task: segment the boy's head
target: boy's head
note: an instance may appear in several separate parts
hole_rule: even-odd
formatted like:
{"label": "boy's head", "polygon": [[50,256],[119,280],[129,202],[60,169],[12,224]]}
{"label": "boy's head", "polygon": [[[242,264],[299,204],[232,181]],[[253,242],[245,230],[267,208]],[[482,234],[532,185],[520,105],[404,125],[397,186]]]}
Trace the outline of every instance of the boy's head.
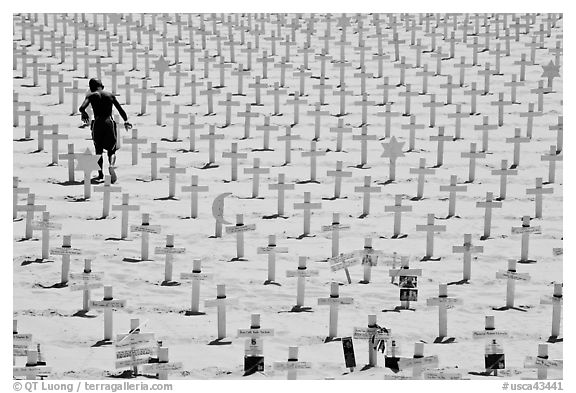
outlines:
{"label": "boy's head", "polygon": [[89,87],[91,92],[94,92],[101,88],[103,89],[104,87],[101,81],[95,78],[91,78],[89,82]]}

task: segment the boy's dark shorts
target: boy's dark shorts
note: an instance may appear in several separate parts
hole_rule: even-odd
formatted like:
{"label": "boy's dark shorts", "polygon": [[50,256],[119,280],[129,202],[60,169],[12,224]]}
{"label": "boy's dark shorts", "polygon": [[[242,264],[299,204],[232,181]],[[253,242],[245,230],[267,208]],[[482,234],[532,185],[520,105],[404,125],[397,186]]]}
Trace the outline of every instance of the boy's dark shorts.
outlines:
{"label": "boy's dark shorts", "polygon": [[92,137],[95,149],[98,155],[103,153],[103,149],[107,151],[109,155],[114,154],[118,150],[117,143],[117,129],[116,122],[112,119],[106,119],[102,120],[93,120],[91,124]]}

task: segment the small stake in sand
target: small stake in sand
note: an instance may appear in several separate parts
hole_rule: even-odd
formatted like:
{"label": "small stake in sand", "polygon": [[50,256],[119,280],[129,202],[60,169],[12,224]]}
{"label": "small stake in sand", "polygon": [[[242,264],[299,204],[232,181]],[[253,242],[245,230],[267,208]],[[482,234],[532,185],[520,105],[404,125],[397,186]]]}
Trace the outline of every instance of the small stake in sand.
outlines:
{"label": "small stake in sand", "polygon": [[309,270],[306,265],[307,257],[299,256],[298,270],[286,271],[286,277],[290,278],[293,277],[297,277],[297,297],[296,304],[291,311],[296,312],[305,311],[309,311],[312,309],[309,307],[304,307],[305,291],[305,278],[307,277],[318,276],[319,272],[316,270]]}
{"label": "small stake in sand", "polygon": [[141,232],[141,256],[140,260],[145,261],[149,260],[149,234],[159,234],[161,231],[161,227],[158,225],[150,225],[149,221],[150,217],[149,213],[142,213],[142,221],[140,225],[134,225],[130,226],[130,232]]}
{"label": "small stake in sand", "polygon": [[483,253],[484,249],[483,246],[474,246],[472,243],[472,234],[464,234],[464,241],[463,245],[459,246],[452,246],[452,253],[463,253],[463,281],[469,281],[471,278],[471,268],[472,254],[477,253]]}
{"label": "small stake in sand", "polygon": [[348,305],[353,304],[353,299],[350,297],[339,297],[339,284],[336,282],[331,282],[330,293],[330,298],[318,298],[318,305],[329,305],[330,309],[329,314],[329,331],[328,336],[326,340],[330,341],[338,337],[337,331],[338,323],[338,311],[339,305]]}
{"label": "small stake in sand", "polygon": [[414,354],[412,358],[401,358],[398,362],[398,368],[401,370],[411,367],[412,369],[412,379],[417,380],[422,379],[422,373],[423,369],[437,367],[439,362],[438,355],[424,356],[424,343],[420,342],[416,342],[414,346]]}
{"label": "small stake in sand", "polygon": [[116,193],[121,192],[122,188],[119,186],[112,186],[111,181],[111,175],[105,175],[103,184],[99,186],[94,186],[94,192],[103,192],[103,207],[102,214],[101,218],[105,218],[109,216],[110,210],[110,199],[111,193]]}
{"label": "small stake in sand", "polygon": [[201,281],[210,280],[212,279],[212,275],[207,273],[202,273],[201,262],[200,258],[193,260],[193,268],[191,273],[180,273],[180,280],[192,280],[191,306],[189,311],[186,312],[186,315],[203,315],[206,313],[200,312],[199,308],[200,296],[200,285]]}
{"label": "small stake in sand", "polygon": [[264,285],[273,284],[281,285],[275,282],[276,278],[276,253],[288,253],[288,247],[277,247],[276,242],[276,235],[268,235],[268,245],[265,247],[257,247],[257,254],[268,254],[267,260],[268,259],[267,279],[264,283]]}
{"label": "small stake in sand", "polygon": [[155,247],[155,255],[165,255],[165,259],[164,280],[162,284],[167,285],[174,284],[172,279],[173,275],[173,268],[174,256],[177,254],[184,254],[186,250],[185,248],[174,247],[174,235],[169,233],[166,237],[166,243],[165,247]]}

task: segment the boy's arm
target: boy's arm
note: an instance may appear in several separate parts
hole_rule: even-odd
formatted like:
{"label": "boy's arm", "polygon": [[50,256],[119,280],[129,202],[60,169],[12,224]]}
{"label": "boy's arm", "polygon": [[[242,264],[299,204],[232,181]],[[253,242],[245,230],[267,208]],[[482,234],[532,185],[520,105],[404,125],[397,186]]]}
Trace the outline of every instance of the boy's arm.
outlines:
{"label": "boy's arm", "polygon": [[90,119],[88,114],[86,111],[86,109],[90,103],[87,95],[83,102],[79,108],[79,112],[81,113],[81,118],[84,123],[88,123]]}
{"label": "boy's arm", "polygon": [[115,107],[124,121],[125,122],[129,121],[127,115],[123,109],[120,104],[115,97],[116,96],[112,96],[113,103]]}

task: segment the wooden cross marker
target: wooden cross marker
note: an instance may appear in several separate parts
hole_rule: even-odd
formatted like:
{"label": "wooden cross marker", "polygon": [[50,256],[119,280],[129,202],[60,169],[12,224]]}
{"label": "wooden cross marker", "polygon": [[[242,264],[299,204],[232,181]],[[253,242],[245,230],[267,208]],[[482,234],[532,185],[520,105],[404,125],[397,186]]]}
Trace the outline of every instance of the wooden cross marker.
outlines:
{"label": "wooden cross marker", "polygon": [[329,116],[331,112],[327,111],[324,111],[320,110],[323,101],[319,101],[321,102],[315,104],[315,109],[312,111],[305,112],[309,116],[313,116],[314,118],[314,140],[318,141],[319,139],[320,141],[321,123],[321,117],[324,116]]}
{"label": "wooden cross marker", "polygon": [[244,135],[242,139],[249,139],[250,137],[250,119],[258,117],[260,114],[256,112],[252,112],[251,109],[251,104],[246,104],[245,108],[246,108],[244,112],[238,112],[237,115],[239,117],[244,117],[245,121],[244,122]]}
{"label": "wooden cross marker", "polygon": [[364,218],[369,215],[370,209],[370,201],[371,193],[378,193],[381,191],[381,187],[375,187],[370,186],[371,180],[371,176],[364,176],[364,182],[363,186],[359,186],[355,187],[354,191],[358,193],[363,193],[363,208],[361,216],[358,218]]}
{"label": "wooden cross marker", "polygon": [[527,215],[522,217],[522,227],[512,227],[511,232],[513,234],[522,234],[521,245],[521,254],[520,258],[519,263],[533,263],[537,261],[533,260],[530,260],[528,256],[529,250],[529,237],[530,233],[540,233],[542,227],[538,226],[532,227],[530,225],[530,216]]}
{"label": "wooden cross marker", "polygon": [[395,239],[403,238],[408,235],[401,235],[401,224],[402,212],[408,212],[412,211],[412,206],[402,206],[402,195],[396,193],[394,205],[385,206],[385,212],[394,212],[394,221],[393,234],[392,238]]}
{"label": "wooden cross marker", "polygon": [[[138,86],[138,85],[130,83],[131,79],[132,78],[127,76],[126,78],[125,76],[125,83],[117,86],[121,89],[124,89],[125,95],[124,104],[129,105],[131,105],[132,101],[132,90],[136,90]],[[77,103],[76,101],[74,110],[73,111],[72,115],[75,114]],[[85,91],[81,89],[77,89],[80,90],[74,93],[80,93]],[[72,81],[76,84],[75,88],[77,88],[77,82],[76,80]],[[73,89],[67,89],[67,93],[68,91]],[[78,94],[74,94],[75,97]]]}
{"label": "wooden cross marker", "polygon": [[330,309],[329,314],[329,330],[328,335],[326,341],[331,341],[338,337],[337,329],[338,327],[338,311],[340,304],[344,305],[348,305],[353,304],[353,299],[350,297],[339,297],[339,284],[336,282],[331,282],[330,293],[330,298],[318,298],[318,305],[329,305]]}
{"label": "wooden cross marker", "polygon": [[538,345],[538,353],[537,357],[527,356],[524,363],[524,368],[533,369],[537,369],[537,380],[548,380],[548,370],[550,369],[563,370],[563,360],[557,360],[549,359],[548,352],[548,344],[543,343]]}
{"label": "wooden cross marker", "polygon": [[282,89],[279,87],[281,87],[278,82],[274,82],[273,89],[274,90],[269,90],[267,91],[267,95],[272,95],[274,99],[274,112],[271,116],[277,116],[282,115],[282,112],[280,112],[280,95],[288,94],[286,89]]}
{"label": "wooden cross marker", "polygon": [[[152,141],[151,147],[149,152],[142,152],[142,158],[149,159],[151,160],[151,177],[150,181],[158,180],[158,166],[157,162],[159,158],[167,158],[167,153],[163,152],[157,152],[157,143]],[[134,131],[134,129],[131,130]],[[133,147],[134,149],[134,144]]]}
{"label": "wooden cross marker", "polygon": [[448,308],[451,308],[458,304],[462,304],[462,299],[448,297],[447,284],[439,284],[439,293],[438,297],[434,298],[427,299],[427,306],[438,306],[439,310],[439,332],[438,337],[435,341],[435,343],[440,343],[444,341],[444,339],[448,337],[447,326],[447,312]]}
{"label": "wooden cross marker", "polygon": [[527,118],[526,129],[526,135],[528,138],[532,138],[534,118],[543,116],[543,112],[540,110],[535,112],[534,109],[534,103],[530,102],[528,105],[528,111],[526,112],[522,112],[518,115],[521,117],[525,117]]}
{"label": "wooden cross marker", "polygon": [[356,250],[354,253],[355,256],[361,259],[361,263],[363,266],[363,279],[358,283],[364,284],[368,284],[371,279],[371,271],[372,267],[377,266],[379,258],[383,257],[382,251],[376,250],[372,247],[372,238],[364,238],[364,248],[361,250]]}
{"label": "wooden cross marker", "polygon": [[476,161],[477,159],[486,157],[486,152],[476,152],[476,143],[470,143],[470,152],[462,152],[461,155],[462,158],[469,158],[469,168],[468,183],[473,183],[475,179]]}
{"label": "wooden cross marker", "polygon": [[[243,78],[246,74],[246,76],[250,75],[249,71],[244,70],[243,64],[239,63],[238,69],[231,71],[231,75],[233,76],[237,76],[238,77],[237,82],[237,91],[238,92],[233,95],[242,96],[246,96],[243,92]],[[234,63],[233,59],[230,60]]]}
{"label": "wooden cross marker", "polygon": [[452,246],[452,253],[463,253],[463,281],[468,282],[471,278],[471,268],[472,254],[477,253],[482,253],[484,250],[483,246],[474,246],[472,243],[472,239],[471,234],[464,234],[464,242],[462,246]]}
{"label": "wooden cross marker", "polygon": [[418,380],[422,379],[422,374],[423,370],[429,368],[438,367],[439,360],[437,355],[424,356],[424,342],[416,342],[414,346],[414,354],[412,358],[403,358],[399,359],[398,364],[398,368],[401,370],[411,367],[412,369],[412,375],[411,379]]}
{"label": "wooden cross marker", "polygon": [[428,107],[430,108],[429,123],[429,127],[432,128],[436,126],[436,108],[438,108],[444,106],[444,103],[435,101],[436,95],[434,94],[430,94],[430,102],[421,104],[424,107]]}
{"label": "wooden cross marker", "polygon": [[417,193],[416,197],[412,198],[412,200],[422,200],[424,193],[425,175],[430,175],[435,174],[436,170],[433,168],[426,168],[426,158],[419,158],[419,164],[418,168],[410,168],[410,174],[418,174],[417,187]]}
{"label": "wooden cross marker", "polygon": [[263,147],[260,149],[253,149],[253,151],[273,151],[273,149],[270,149],[270,131],[277,131],[280,127],[275,125],[270,125],[270,116],[264,116],[264,124],[256,126],[256,131],[263,131]]}
{"label": "wooden cross marker", "polygon": [[213,102],[214,98],[213,95],[222,93],[219,89],[214,89],[212,86],[212,82],[208,81],[206,81],[206,90],[204,90],[200,91],[200,95],[206,95],[207,97],[207,112],[204,116],[211,116],[215,115]]}
{"label": "wooden cross marker", "polygon": [[220,165],[216,164],[215,158],[216,144],[216,140],[225,138],[225,134],[215,134],[215,125],[209,125],[209,134],[200,135],[200,140],[208,140],[209,146],[209,156],[207,164],[203,165],[202,169],[216,168]]}
{"label": "wooden cross marker", "polygon": [[264,247],[257,247],[257,254],[268,254],[268,268],[267,279],[264,283],[264,285],[274,284],[277,285],[281,285],[275,282],[276,262],[276,253],[288,253],[288,247],[276,247],[276,235],[268,235],[268,246]]}
{"label": "wooden cross marker", "polygon": [[260,179],[260,175],[269,174],[271,169],[267,168],[260,168],[260,158],[255,157],[253,160],[253,168],[244,168],[244,174],[253,174],[252,185],[252,198],[258,198],[259,194]]}
{"label": "wooden cross marker", "polygon": [[536,184],[535,188],[526,188],[526,195],[535,195],[535,218],[542,218],[543,202],[543,194],[553,194],[553,187],[547,188],[543,188],[542,178],[538,177],[540,178],[536,178]]}
{"label": "wooden cross marker", "polygon": [[343,138],[344,134],[351,134],[352,132],[352,128],[350,127],[345,127],[344,124],[344,119],[339,117],[337,127],[330,127],[329,131],[337,134],[336,144],[336,148],[335,151],[338,152],[342,152]]}
{"label": "wooden cross marker", "polygon": [[[132,377],[138,377],[138,366],[149,364],[152,359],[151,355],[158,350],[158,342],[154,343],[154,333],[141,333],[141,327],[145,322],[141,324],[138,318],[130,319],[130,331],[126,334],[117,334],[115,343],[116,357],[118,359],[115,363],[116,368],[122,368],[131,367],[131,373]],[[154,362],[154,365],[159,364]]]}
{"label": "wooden cross marker", "polygon": [[546,297],[541,299],[540,304],[552,304],[552,316],[551,335],[548,342],[553,342],[563,341],[560,337],[561,317],[562,313],[563,297],[563,283],[554,283],[553,295],[550,297]]}
{"label": "wooden cross marker", "polygon": [[537,105],[538,105],[537,109],[537,113],[541,113],[540,114],[544,112],[543,103],[544,105],[544,94],[550,93],[552,89],[543,86],[544,83],[541,79],[538,83],[538,88],[534,89],[531,89],[530,92],[534,94],[537,94],[538,98]]}
{"label": "wooden cross marker", "polygon": [[438,130],[438,135],[429,137],[430,141],[437,141],[438,143],[437,150],[437,154],[436,167],[440,167],[443,165],[444,149],[444,143],[448,141],[453,141],[453,136],[444,136],[444,127],[439,125]]}
{"label": "wooden cross marker", "polygon": [[44,139],[50,140],[52,141],[51,152],[51,156],[52,160],[50,166],[58,165],[59,151],[59,141],[68,139],[68,135],[58,133],[58,125],[52,125],[52,132],[44,136]]}
{"label": "wooden cross marker", "polygon": [[497,101],[492,101],[490,104],[493,106],[498,106],[498,127],[502,127],[504,124],[504,106],[509,105],[511,105],[515,102],[511,101],[504,101],[504,93],[501,92]]}
{"label": "wooden cross marker", "polygon": [[165,259],[164,280],[161,285],[179,285],[172,280],[173,274],[173,266],[174,258],[175,254],[184,254],[186,250],[185,248],[174,247],[174,235],[169,233],[166,237],[166,243],[165,247],[155,247],[155,255],[160,255],[165,254]]}
{"label": "wooden cross marker", "polygon": [[277,198],[277,213],[274,217],[284,217],[285,194],[286,190],[293,190],[296,186],[293,184],[285,183],[285,174],[281,172],[278,176],[278,183],[274,184],[269,184],[268,187],[271,190],[277,190],[278,195]]}
{"label": "wooden cross marker", "polygon": [[129,193],[122,193],[122,201],[121,205],[112,205],[112,211],[121,211],[121,235],[120,239],[126,239],[128,235],[128,231],[129,211],[139,211],[141,206],[135,205],[129,205]]}
{"label": "wooden cross marker", "polygon": [[161,93],[156,92],[156,100],[147,102],[151,105],[155,106],[156,108],[156,125],[159,126],[165,126],[163,125],[162,114],[163,114],[162,107],[170,105],[170,103],[166,101],[162,101],[162,93]]}
{"label": "wooden cross marker", "polygon": [[319,272],[316,270],[309,270],[306,265],[307,257],[300,256],[297,270],[290,271],[286,271],[286,277],[297,277],[297,297],[296,304],[291,311],[294,312],[311,311],[311,307],[304,307],[305,291],[305,282],[306,277],[318,276]]}
{"label": "wooden cross marker", "polygon": [[110,197],[111,193],[116,192],[121,192],[122,188],[118,186],[112,186],[111,181],[111,175],[105,175],[103,184],[99,186],[94,186],[94,192],[103,192],[103,207],[102,214],[101,218],[107,218],[110,212]]}
{"label": "wooden cross marker", "polygon": [[549,168],[548,175],[548,184],[551,184],[555,183],[556,165],[556,161],[563,161],[563,156],[557,153],[557,149],[555,145],[550,145],[549,153],[547,154],[541,155],[541,161],[548,161]]}
{"label": "wooden cross marker", "polygon": [[492,209],[497,208],[502,208],[502,202],[493,200],[493,192],[486,192],[486,200],[483,202],[477,202],[475,207],[485,208],[484,221],[484,231],[481,240],[486,240],[490,237],[492,216]]}
{"label": "wooden cross marker", "polygon": [[553,125],[549,126],[549,130],[558,132],[557,133],[556,154],[560,154],[562,152],[563,146],[563,116],[558,116],[558,120],[556,125]]}
{"label": "wooden cross marker", "polygon": [[405,155],[402,150],[403,146],[405,142],[398,142],[395,137],[392,137],[389,143],[382,143],[384,151],[380,157],[385,157],[389,158],[389,178],[388,182],[395,181],[396,177],[396,162],[397,158],[406,156]]}
{"label": "wooden cross marker", "polygon": [[456,211],[455,213],[456,205],[456,196],[457,192],[467,192],[467,186],[463,185],[457,186],[457,175],[451,175],[450,180],[450,185],[445,186],[443,185],[440,186],[440,192],[449,192],[449,205],[447,218],[450,218],[456,216]]}
{"label": "wooden cross marker", "polygon": [[517,168],[520,163],[520,144],[530,142],[531,139],[528,137],[521,137],[521,128],[515,128],[515,133],[514,137],[510,138],[506,138],[505,142],[514,144],[513,157],[513,163],[512,168]]}
{"label": "wooden cross marker", "polygon": [[[197,104],[197,87],[202,87],[203,83],[196,80],[196,76],[194,74],[190,74],[190,81],[184,83],[184,87],[190,87],[190,102],[187,106],[196,106]],[[210,95],[209,99],[212,99]],[[210,83],[212,82],[207,82]]]}
{"label": "wooden cross marker", "polygon": [[435,219],[434,214],[427,214],[427,225],[416,225],[416,231],[426,231],[426,253],[423,260],[439,260],[440,258],[435,259],[433,256],[434,240],[435,232],[446,232],[446,225],[435,225],[434,222]]}
{"label": "wooden cross marker", "polygon": [[346,90],[347,86],[342,80],[343,72],[345,66],[350,66],[350,63],[333,63],[341,68],[341,83],[339,86],[340,90],[333,91],[333,96],[339,96],[339,113],[333,116],[340,117],[347,115],[346,108],[346,95],[353,95],[353,90]]}
{"label": "wooden cross marker", "polygon": [[485,329],[481,331],[473,331],[472,339],[489,339],[491,340],[495,338],[506,338],[509,336],[507,331],[499,330],[495,329],[494,315],[485,315]]}
{"label": "wooden cross marker", "polygon": [[33,125],[26,127],[30,131],[38,131],[37,146],[37,152],[44,151],[44,142],[45,136],[44,131],[52,131],[54,125],[44,125],[44,116],[40,115],[37,118],[37,125]]}
{"label": "wooden cross marker", "polygon": [[350,229],[350,225],[344,225],[340,224],[340,213],[333,213],[332,224],[328,226],[322,226],[322,232],[331,232],[332,246],[331,257],[334,258],[339,255],[339,239],[341,230],[346,230]]}
{"label": "wooden cross marker", "polygon": [[355,106],[361,106],[361,122],[360,127],[368,124],[368,119],[367,121],[368,113],[368,107],[371,106],[375,106],[377,102],[373,101],[368,101],[368,94],[364,92],[363,94],[362,92],[362,100],[353,102]]}
{"label": "wooden cross marker", "polygon": [[29,347],[32,343],[33,335],[28,333],[19,333],[18,328],[18,320],[13,318],[13,361],[15,362],[15,357],[20,356],[27,356],[27,352],[29,349]]}
{"label": "wooden cross marker", "polygon": [[361,169],[368,169],[367,163],[368,157],[368,141],[378,140],[376,135],[368,135],[367,124],[363,124],[361,127],[361,135],[352,135],[352,140],[359,140],[361,147],[361,154],[360,163],[354,167]]}
{"label": "wooden cross marker", "polygon": [[341,193],[342,179],[345,177],[351,177],[353,172],[347,172],[342,170],[343,165],[342,161],[336,161],[336,170],[331,171],[331,170],[327,171],[327,176],[334,177],[335,179],[334,197],[330,198],[324,198],[327,199],[337,199],[341,198]]}
{"label": "wooden cross marker", "polygon": [[191,184],[188,186],[182,186],[181,191],[184,192],[190,192],[191,196],[191,208],[190,219],[194,219],[198,217],[198,193],[202,192],[206,192],[209,190],[209,186],[202,186],[198,185],[198,175],[191,175]]}
{"label": "wooden cross marker", "polygon": [[491,170],[492,175],[500,175],[500,191],[498,199],[499,201],[505,200],[506,196],[507,181],[507,177],[511,175],[517,175],[519,172],[515,169],[508,169],[508,160],[501,160],[501,169],[497,170]]}
{"label": "wooden cross marker", "polygon": [[26,365],[18,367],[14,366],[13,369],[13,377],[26,377],[26,380],[36,380],[39,376],[42,380],[46,377],[51,373],[52,369],[51,367],[48,367],[39,363],[39,354],[37,350],[28,349],[26,353],[27,353],[27,358]]}
{"label": "wooden cross marker", "polygon": [[83,305],[82,312],[87,313],[90,309],[90,294],[92,289],[103,287],[103,283],[102,281],[103,277],[102,273],[96,272],[92,272],[91,265],[92,259],[84,259],[84,269],[82,273],[72,273],[68,276],[70,280],[69,285],[71,291],[83,291]]}
{"label": "wooden cross marker", "polygon": [[147,85],[147,79],[143,79],[142,82],[142,86],[143,87],[134,89],[134,92],[142,94],[141,95],[141,101],[140,116],[146,114],[147,105],[148,101],[147,99],[149,94],[154,94],[155,92],[156,91],[152,88],[148,88]]}
{"label": "wooden cross marker", "polygon": [[481,125],[475,125],[474,128],[476,130],[481,130],[482,132],[482,148],[481,152],[488,152],[488,144],[489,140],[488,136],[488,132],[492,130],[497,130],[499,126],[495,125],[490,125],[489,122],[489,117],[487,116],[483,116],[483,121]]}
{"label": "wooden cross marker", "polygon": [[99,155],[92,155],[91,151],[87,148],[84,152],[76,156],[77,164],[74,170],[83,171],[84,173],[84,199],[89,199],[91,195],[91,182],[90,180],[91,172],[96,170],[100,170],[98,163]]}
{"label": "wooden cross marker", "polygon": [[178,137],[180,126],[180,119],[188,118],[188,114],[180,113],[180,105],[176,104],[174,106],[174,111],[173,113],[169,113],[165,116],[172,119],[173,119],[172,126],[173,124],[172,131],[172,139],[164,139],[167,141],[173,142],[177,142],[181,140]]}
{"label": "wooden cross marker", "polygon": [[176,157],[169,157],[169,167],[160,168],[160,173],[168,173],[169,183],[169,193],[166,199],[170,199],[175,200],[176,198],[175,194],[176,192],[176,174],[186,174],[186,167],[176,167]]}
{"label": "wooden cross marker", "polygon": [[46,205],[35,205],[35,193],[28,193],[27,197],[27,201],[26,205],[20,205],[16,206],[16,211],[26,211],[25,226],[25,235],[23,239],[27,240],[32,238],[33,230],[33,221],[35,212],[42,212],[46,211]]}
{"label": "wooden cross marker", "polygon": [[317,168],[317,158],[326,155],[325,151],[316,150],[317,143],[314,139],[310,143],[310,151],[306,152],[306,151],[301,153],[301,157],[310,157],[310,180],[304,181],[298,183],[319,183],[316,178]]}
{"label": "wooden cross marker", "polygon": [[191,273],[180,273],[180,280],[192,280],[191,303],[191,308],[186,313],[187,316],[194,315],[205,315],[205,313],[199,311],[200,291],[200,285],[201,281],[212,280],[212,275],[208,273],[203,273],[201,267],[201,260],[196,258],[193,262],[193,269]]}
{"label": "wooden cross marker", "polygon": [[401,256],[401,266],[398,270],[394,268],[389,270],[389,275],[393,284],[395,278],[399,276],[400,297],[401,305],[395,309],[403,310],[410,310],[410,301],[417,301],[417,296],[418,292],[417,287],[417,277],[422,275],[422,269],[410,269],[409,264],[409,258],[406,256]]}
{"label": "wooden cross marker", "polygon": [[273,367],[274,370],[283,371],[287,371],[287,380],[297,380],[298,370],[309,369],[311,368],[311,362],[298,361],[298,346],[290,346],[288,353],[288,362],[274,362]]}
{"label": "wooden cross marker", "polygon": [[62,247],[53,248],[49,251],[53,255],[61,255],[62,257],[61,280],[60,285],[65,286],[68,282],[69,278],[70,262],[70,255],[81,255],[81,250],[71,247],[71,235],[63,235]]}
{"label": "wooden cross marker", "polygon": [[17,220],[17,212],[19,211],[18,206],[18,202],[19,194],[29,194],[30,190],[28,187],[19,187],[19,179],[17,176],[13,176],[13,220]]}
{"label": "wooden cross marker", "polygon": [[311,192],[304,192],[304,201],[301,203],[294,203],[294,210],[303,210],[303,234],[298,237],[301,238],[309,236],[310,232],[311,210],[317,210],[322,208],[322,203],[311,203]]}
{"label": "wooden cross marker", "polygon": [[391,330],[381,327],[377,323],[377,315],[371,313],[368,317],[368,327],[354,327],[353,338],[367,340],[368,348],[368,365],[363,368],[364,369],[372,367],[377,367],[377,356],[379,347],[391,338]]}
{"label": "wooden cross marker", "polygon": [[238,299],[231,299],[226,297],[225,288],[225,284],[217,284],[217,295],[216,299],[210,300],[205,300],[205,307],[217,307],[217,326],[218,334],[217,339],[210,343],[212,344],[229,344],[232,342],[226,342],[222,341],[226,338],[226,306],[238,304]]}
{"label": "wooden cross marker", "polygon": [[474,115],[478,113],[476,111],[477,107],[477,96],[481,95],[483,93],[482,90],[479,90],[475,87],[477,87],[477,83],[472,81],[470,90],[466,90],[464,91],[464,95],[470,95],[470,115]]}
{"label": "wooden cross marker", "polygon": [[149,213],[142,213],[142,220],[140,225],[130,225],[130,232],[141,232],[141,254],[140,261],[145,261],[149,260],[149,234],[159,234],[161,231],[161,227],[158,225],[150,225],[150,217]]}
{"label": "wooden cross marker", "polygon": [[401,116],[401,112],[392,112],[391,109],[391,103],[389,102],[385,104],[386,108],[387,109],[383,112],[379,111],[376,115],[380,117],[385,117],[385,137],[380,139],[382,139],[389,138],[391,134],[391,123],[392,117],[397,117]]}
{"label": "wooden cross marker", "polygon": [[299,124],[300,105],[305,105],[309,102],[307,100],[300,98],[300,96],[297,91],[293,93],[293,97],[292,99],[288,99],[286,100],[286,104],[292,104],[294,107],[293,123],[290,125],[293,126]]}
{"label": "wooden cross marker", "polygon": [[236,233],[236,245],[237,253],[236,257],[231,260],[233,261],[239,261],[244,260],[244,232],[252,231],[256,231],[256,224],[251,224],[245,225],[243,222],[243,214],[236,214],[236,225],[232,226],[226,227],[226,233]]}
{"label": "wooden cross marker", "polygon": [[189,114],[189,123],[182,126],[183,129],[189,129],[189,147],[188,151],[184,149],[178,150],[180,151],[187,152],[197,152],[196,147],[196,129],[203,129],[206,124],[196,124],[195,119],[195,114]]}
{"label": "wooden cross marker", "polygon": [[508,271],[498,271],[496,274],[496,278],[501,279],[507,279],[506,306],[501,308],[492,308],[495,310],[501,311],[515,308],[514,306],[515,298],[515,285],[516,281],[529,281],[531,276],[527,273],[518,273],[516,270],[516,261],[509,258],[508,263]]}
{"label": "wooden cross marker", "polygon": [[277,139],[279,141],[284,141],[285,143],[285,160],[284,164],[281,165],[285,166],[291,163],[291,161],[292,141],[301,139],[299,135],[292,135],[292,130],[291,126],[286,126],[285,129],[285,135],[283,136],[278,136]]}
{"label": "wooden cross marker", "polygon": [[470,114],[461,112],[461,109],[462,105],[460,104],[456,104],[456,112],[447,114],[448,119],[449,118],[454,118],[455,120],[455,129],[454,140],[463,139],[461,136],[461,127],[462,119],[471,117],[470,116]]}
{"label": "wooden cross marker", "polygon": [[52,229],[61,229],[63,225],[50,221],[50,215],[48,211],[43,211],[42,216],[42,221],[37,221],[32,223],[32,229],[42,231],[42,249],[41,260],[48,260],[50,255],[49,248],[49,244],[50,236],[49,231]]}

